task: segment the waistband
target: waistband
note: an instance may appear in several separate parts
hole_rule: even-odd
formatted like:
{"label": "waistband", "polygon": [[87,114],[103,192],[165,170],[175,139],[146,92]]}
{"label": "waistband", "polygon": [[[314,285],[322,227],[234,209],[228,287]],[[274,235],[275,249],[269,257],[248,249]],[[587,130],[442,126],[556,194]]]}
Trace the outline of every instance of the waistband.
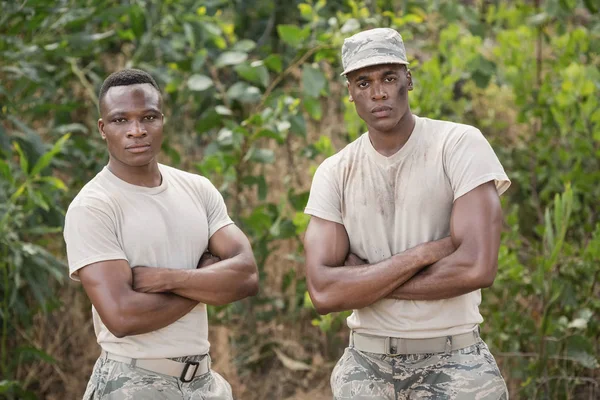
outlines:
{"label": "waistband", "polygon": [[475,344],[480,341],[480,336],[477,328],[476,330],[463,334],[424,339],[410,339],[391,337],[385,337],[361,334],[354,331],[350,332],[350,346],[360,351],[379,354],[383,354],[390,356],[431,353],[443,353],[461,349]]}
{"label": "waistband", "polygon": [[201,359],[197,361],[192,361],[180,362],[169,359],[138,359],[121,356],[106,352],[103,350],[100,357],[105,360],[107,359],[128,364],[133,368],[141,368],[153,372],[178,378],[185,383],[190,382],[196,377],[210,372],[211,360],[208,353]]}

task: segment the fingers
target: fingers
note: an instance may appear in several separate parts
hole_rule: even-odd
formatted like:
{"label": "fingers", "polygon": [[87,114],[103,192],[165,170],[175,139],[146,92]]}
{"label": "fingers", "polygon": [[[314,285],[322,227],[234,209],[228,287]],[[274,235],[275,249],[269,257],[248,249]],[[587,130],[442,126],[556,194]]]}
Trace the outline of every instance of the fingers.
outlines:
{"label": "fingers", "polygon": [[353,253],[349,253],[345,261],[344,265],[347,266],[352,266],[363,265],[368,263],[367,261],[362,259]]}
{"label": "fingers", "polygon": [[198,264],[197,268],[203,268],[221,261],[221,259],[217,256],[212,255],[210,252],[205,252],[201,257],[201,258]]}

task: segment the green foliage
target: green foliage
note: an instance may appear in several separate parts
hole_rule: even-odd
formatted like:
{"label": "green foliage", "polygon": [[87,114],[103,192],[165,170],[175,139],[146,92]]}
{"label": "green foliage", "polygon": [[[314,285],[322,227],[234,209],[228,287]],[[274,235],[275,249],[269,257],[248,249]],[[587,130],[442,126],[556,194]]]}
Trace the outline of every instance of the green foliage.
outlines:
{"label": "green foliage", "polygon": [[[57,289],[66,276],[61,236],[64,208],[77,192],[106,162],[104,143],[95,134],[98,88],[107,73],[131,65],[153,73],[163,90],[167,117],[164,162],[210,177],[224,195],[234,219],[251,240],[259,265],[262,288],[272,275],[282,276],[279,287],[262,290],[257,298],[209,310],[212,322],[238,321],[246,332],[255,332],[258,324],[275,321],[290,325],[299,320],[319,327],[330,357],[344,344],[339,338],[347,313],[318,316],[312,309],[304,279],[295,270],[303,263],[301,238],[309,219],[303,214],[310,176],[320,161],[366,130],[346,95],[338,54],[344,38],[361,29],[383,25],[397,28],[406,40],[415,89],[410,95],[412,111],[422,116],[474,124],[490,139],[514,184],[503,202],[507,211],[496,284],[484,293],[485,332],[516,398],[567,398],[600,391],[597,384],[600,335],[598,273],[600,238],[597,200],[600,196],[600,71],[600,20],[593,2],[546,0],[538,8],[526,1],[506,2],[414,1],[297,0],[293,1],[202,1],[32,0],[25,2],[1,1],[0,27],[0,253],[2,305],[1,395],[23,398],[36,383],[22,381],[15,371],[35,359],[53,360],[26,340],[33,316],[57,306]],[[235,345],[244,355],[257,341],[243,335]],[[238,368],[259,370],[256,359],[240,356]]]}
{"label": "green foliage", "polygon": [[[65,266],[46,248],[49,236],[62,230],[61,226],[52,226],[52,216],[62,212],[54,205],[59,195],[67,189],[61,179],[48,175],[43,175],[52,161],[62,150],[69,137],[68,133],[57,141],[54,146],[39,157],[33,167],[17,141],[13,142],[14,158],[0,159],[0,164],[3,178],[0,182],[0,260],[2,304],[0,306],[0,316],[2,323],[0,338],[0,369],[4,378],[14,378],[14,371],[21,364],[36,359],[51,361],[50,357],[31,343],[18,347],[13,347],[17,335],[26,340],[28,335],[21,333],[31,327],[33,316],[39,312],[47,312],[57,305],[52,287],[47,284],[52,280],[61,283],[65,276]],[[18,381],[4,381],[0,386],[0,390],[7,394],[27,397],[32,395]]]}

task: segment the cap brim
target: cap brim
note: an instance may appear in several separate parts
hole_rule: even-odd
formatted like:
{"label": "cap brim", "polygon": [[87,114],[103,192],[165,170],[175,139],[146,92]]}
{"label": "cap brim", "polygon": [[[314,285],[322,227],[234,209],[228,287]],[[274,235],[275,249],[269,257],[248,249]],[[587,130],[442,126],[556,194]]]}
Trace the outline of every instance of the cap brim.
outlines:
{"label": "cap brim", "polygon": [[361,60],[348,66],[340,75],[344,76],[353,71],[367,67],[376,65],[389,64],[393,64],[408,65],[409,63],[397,57],[391,56],[378,56],[374,57],[370,57],[367,59]]}

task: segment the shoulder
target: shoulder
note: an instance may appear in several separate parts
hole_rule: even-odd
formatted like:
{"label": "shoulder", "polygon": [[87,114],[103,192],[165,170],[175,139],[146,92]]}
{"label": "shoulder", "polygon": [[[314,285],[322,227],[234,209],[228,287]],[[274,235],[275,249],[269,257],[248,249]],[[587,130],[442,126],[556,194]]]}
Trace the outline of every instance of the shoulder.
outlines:
{"label": "shoulder", "polygon": [[159,167],[162,174],[173,183],[184,186],[191,186],[195,188],[206,186],[208,179],[198,174],[191,172],[186,171],[165,165],[159,163]]}
{"label": "shoulder", "polygon": [[361,155],[363,151],[364,139],[368,140],[366,132],[365,133],[352,142],[348,144],[342,149],[335,154],[325,159],[318,167],[317,171],[321,173],[330,173],[334,174],[342,171],[350,164]]}
{"label": "shoulder", "polygon": [[424,118],[420,118],[424,131],[430,135],[436,135],[446,139],[452,139],[461,137],[465,135],[474,134],[481,134],[478,128],[470,125],[449,121]]}
{"label": "shoulder", "polygon": [[110,210],[114,201],[113,196],[109,189],[103,180],[101,171],[81,189],[79,193],[74,197],[67,210],[67,217],[70,211],[77,208],[84,208],[102,211],[106,212]]}
{"label": "shoulder", "polygon": [[434,142],[439,146],[441,151],[451,151],[457,147],[466,146],[482,141],[487,141],[479,129],[470,125],[448,121],[425,118],[420,118],[423,128],[424,136],[432,146]]}
{"label": "shoulder", "polygon": [[203,197],[207,194],[211,195],[218,191],[211,181],[204,176],[199,174],[185,171],[172,167],[160,164],[159,164],[161,172],[166,175],[171,182],[170,184],[175,184],[188,190],[190,190]]}

